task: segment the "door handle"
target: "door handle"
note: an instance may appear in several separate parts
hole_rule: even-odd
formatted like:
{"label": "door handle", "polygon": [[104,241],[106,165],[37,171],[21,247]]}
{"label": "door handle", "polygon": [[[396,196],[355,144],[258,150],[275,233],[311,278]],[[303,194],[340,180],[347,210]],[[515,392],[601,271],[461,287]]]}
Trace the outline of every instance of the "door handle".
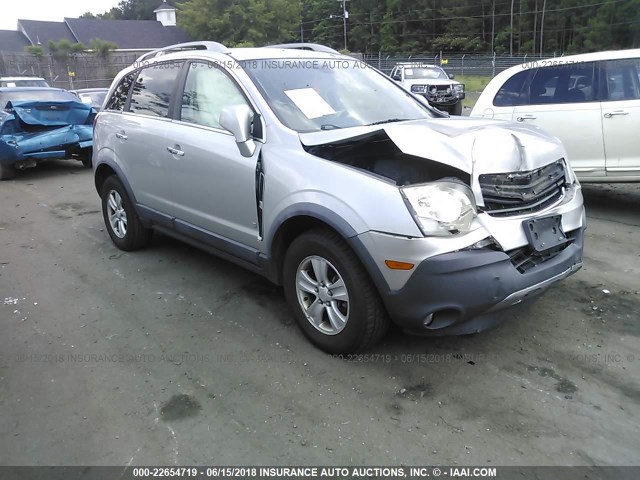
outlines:
{"label": "door handle", "polygon": [[519,122],[523,122],[526,120],[531,120],[536,119],[536,116],[534,115],[525,115],[517,117],[517,121]]}
{"label": "door handle", "polygon": [[628,115],[629,113],[628,111],[618,110],[619,111],[608,112],[604,114],[604,117],[607,118],[611,118],[614,116],[619,116]]}
{"label": "door handle", "polygon": [[128,138],[128,136],[122,131],[123,132],[118,132],[114,135],[118,138],[122,140],[127,140]]}
{"label": "door handle", "polygon": [[184,156],[184,151],[180,150],[180,146],[178,145],[173,146],[175,147],[167,147],[167,151],[172,154],[175,155],[180,156]]}

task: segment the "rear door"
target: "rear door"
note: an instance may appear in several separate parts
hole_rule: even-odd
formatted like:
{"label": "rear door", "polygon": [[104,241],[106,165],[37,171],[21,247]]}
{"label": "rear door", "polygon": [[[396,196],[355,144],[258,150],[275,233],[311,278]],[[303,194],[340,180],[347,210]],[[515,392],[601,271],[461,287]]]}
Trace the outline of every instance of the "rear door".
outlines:
{"label": "rear door", "polygon": [[173,135],[170,106],[172,97],[177,87],[179,74],[184,64],[182,61],[169,62],[154,64],[141,70],[133,85],[128,106],[119,125],[118,131],[114,132],[120,149],[120,155],[127,169],[126,174],[138,203],[167,215],[170,210],[169,192],[174,186],[166,175],[171,163],[167,157],[166,147],[167,139]]}
{"label": "rear door", "polygon": [[569,160],[576,173],[582,178],[605,175],[605,159],[602,126],[602,116],[597,79],[597,62],[584,62],[537,68],[532,77],[528,89],[528,101],[526,105],[515,106],[512,119],[518,122],[535,124],[561,140],[568,151]]}
{"label": "rear door", "polygon": [[606,97],[602,103],[604,142],[605,147],[607,176],[640,176],[640,59],[633,59],[612,60],[604,62],[604,70],[606,74]]}

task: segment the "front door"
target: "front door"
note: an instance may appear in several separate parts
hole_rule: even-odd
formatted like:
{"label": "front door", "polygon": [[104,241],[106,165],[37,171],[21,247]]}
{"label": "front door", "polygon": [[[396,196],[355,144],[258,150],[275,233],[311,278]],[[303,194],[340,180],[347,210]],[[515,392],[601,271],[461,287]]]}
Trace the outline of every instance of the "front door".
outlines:
{"label": "front door", "polygon": [[534,124],[560,139],[566,147],[570,163],[577,174],[582,178],[605,175],[605,159],[602,126],[602,114],[595,81],[596,67],[595,62],[589,62],[537,68],[529,88],[529,98],[527,104],[515,107],[512,119],[517,122]]}
{"label": "front door", "polygon": [[171,186],[170,193],[172,214],[180,221],[196,228],[205,235],[211,234],[226,241],[254,248],[258,245],[258,223],[256,192],[256,168],[260,147],[249,159],[240,154],[233,135],[220,126],[219,119],[222,109],[228,106],[248,103],[242,92],[229,75],[216,65],[203,62],[194,62],[189,66],[183,93],[176,104],[177,111],[170,135],[163,139],[163,153],[168,160],[167,175]]}
{"label": "front door", "polygon": [[640,59],[608,60],[605,64],[607,94],[602,104],[604,142],[605,148],[607,176],[640,176],[640,123]]}

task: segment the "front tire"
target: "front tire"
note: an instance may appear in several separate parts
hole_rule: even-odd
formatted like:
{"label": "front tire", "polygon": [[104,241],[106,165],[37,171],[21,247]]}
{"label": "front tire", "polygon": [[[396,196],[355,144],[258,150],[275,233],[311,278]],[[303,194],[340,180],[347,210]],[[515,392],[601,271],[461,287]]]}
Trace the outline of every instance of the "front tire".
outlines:
{"label": "front tire", "polygon": [[11,165],[0,163],[0,180],[9,180],[14,178],[16,174],[16,172],[15,168]]}
{"label": "front tire", "polygon": [[145,247],[149,243],[151,236],[151,230],[144,227],[138,217],[132,203],[119,179],[115,176],[111,176],[104,183],[102,190],[102,208],[104,221],[108,232],[113,242],[120,250],[131,251]]}
{"label": "front tire", "polygon": [[354,253],[339,235],[329,230],[313,230],[304,233],[294,240],[286,253],[283,275],[285,296],[303,333],[317,346],[328,353],[348,353],[366,350],[376,344],[386,334],[389,324],[386,312],[376,289],[367,273]]}

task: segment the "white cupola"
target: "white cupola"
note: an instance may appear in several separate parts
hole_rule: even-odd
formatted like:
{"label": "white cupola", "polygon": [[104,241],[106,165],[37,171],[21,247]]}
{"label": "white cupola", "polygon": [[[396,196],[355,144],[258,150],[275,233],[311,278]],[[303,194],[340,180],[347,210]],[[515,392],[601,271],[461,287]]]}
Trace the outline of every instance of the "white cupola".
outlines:
{"label": "white cupola", "polygon": [[176,8],[171,5],[165,0],[155,11],[157,21],[161,22],[163,26],[176,26]]}

